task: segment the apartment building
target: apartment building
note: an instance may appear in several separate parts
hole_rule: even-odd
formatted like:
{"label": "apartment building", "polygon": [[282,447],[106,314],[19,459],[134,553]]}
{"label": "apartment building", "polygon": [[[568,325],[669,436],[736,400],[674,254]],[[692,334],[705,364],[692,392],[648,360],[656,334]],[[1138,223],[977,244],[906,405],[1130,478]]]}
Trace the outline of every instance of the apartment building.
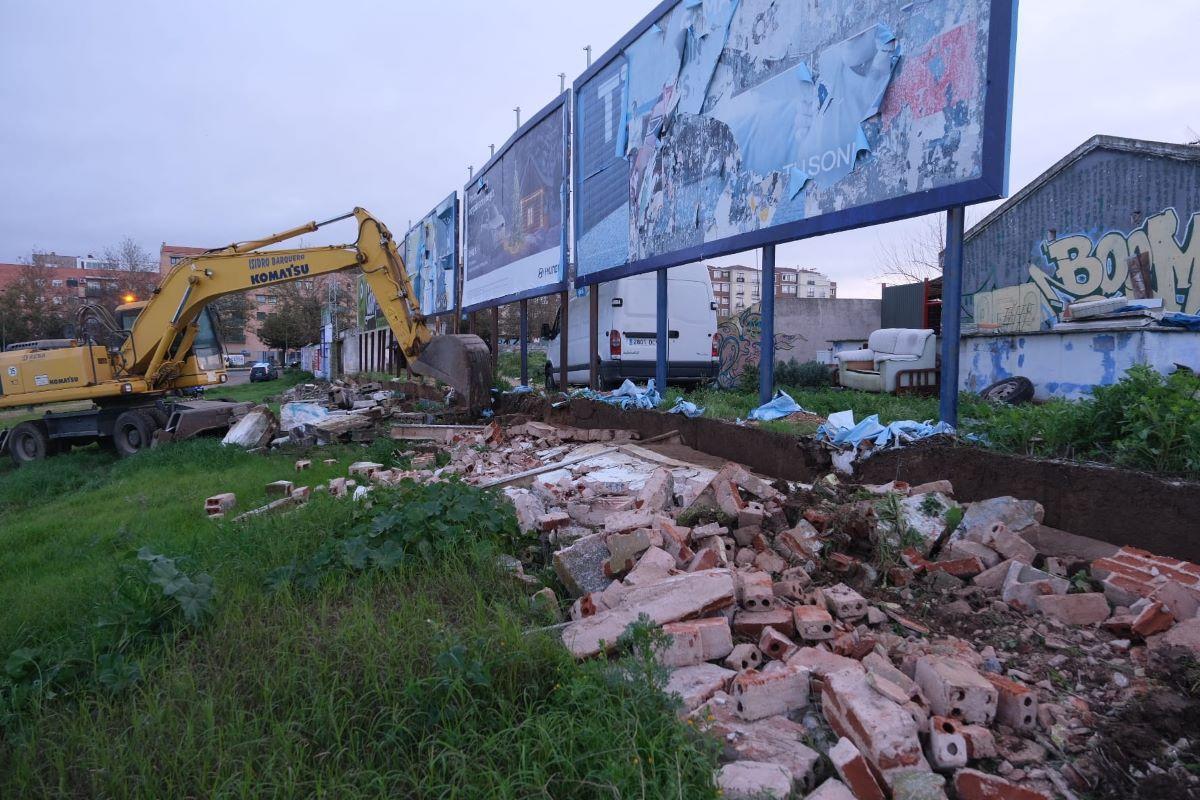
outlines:
{"label": "apartment building", "polygon": [[[710,278],[720,318],[736,314],[761,301],[762,285],[762,274],[759,268],[740,265],[709,266]],[[836,283],[818,271],[804,268],[776,267],[775,298],[836,298]]]}

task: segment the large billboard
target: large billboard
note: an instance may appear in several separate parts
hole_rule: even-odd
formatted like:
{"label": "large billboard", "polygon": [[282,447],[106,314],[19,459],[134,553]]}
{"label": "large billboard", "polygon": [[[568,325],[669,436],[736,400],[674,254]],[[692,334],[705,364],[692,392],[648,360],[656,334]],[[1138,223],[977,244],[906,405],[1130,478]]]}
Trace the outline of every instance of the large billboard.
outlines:
{"label": "large billboard", "polygon": [[463,306],[466,311],[560,291],[565,285],[568,130],[566,92],[524,124],[466,186],[464,201],[464,271]]}
{"label": "large billboard", "polygon": [[459,256],[458,239],[458,197],[455,191],[417,223],[404,237],[403,256],[422,313],[430,317],[454,311]]}
{"label": "large billboard", "polygon": [[585,284],[799,238],[868,225],[1003,196],[1006,192],[1016,0],[670,0],[664,2],[575,82],[575,180],[577,284]]}

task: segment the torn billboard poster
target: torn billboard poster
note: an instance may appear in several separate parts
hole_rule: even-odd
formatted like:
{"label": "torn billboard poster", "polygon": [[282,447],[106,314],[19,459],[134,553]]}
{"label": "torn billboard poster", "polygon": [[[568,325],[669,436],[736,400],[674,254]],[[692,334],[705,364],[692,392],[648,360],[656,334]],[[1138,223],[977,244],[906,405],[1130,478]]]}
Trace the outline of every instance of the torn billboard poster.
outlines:
{"label": "torn billboard poster", "polygon": [[458,259],[458,199],[455,191],[417,223],[405,236],[403,251],[404,261],[423,315],[433,316],[453,311]]}
{"label": "torn billboard poster", "polygon": [[663,3],[575,83],[576,258],[580,285],[766,245],[878,223],[1005,195],[1016,0],[670,0]]}
{"label": "torn billboard poster", "polygon": [[568,124],[565,92],[521,127],[465,188],[464,265],[463,308],[468,310],[561,291],[565,284],[565,215],[567,186]]}

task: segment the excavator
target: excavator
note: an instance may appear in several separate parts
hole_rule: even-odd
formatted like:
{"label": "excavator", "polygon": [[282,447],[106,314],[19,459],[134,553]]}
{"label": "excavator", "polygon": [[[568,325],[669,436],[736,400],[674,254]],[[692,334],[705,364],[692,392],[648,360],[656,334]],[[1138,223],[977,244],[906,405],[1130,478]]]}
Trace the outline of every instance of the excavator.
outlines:
{"label": "excavator", "polygon": [[[487,402],[492,381],[490,352],[486,343],[475,335],[434,335],[422,314],[402,257],[387,227],[363,208],[319,223],[313,222],[261,239],[211,250],[177,263],[147,300],[118,306],[115,316],[99,306],[81,306],[79,328],[100,326],[108,336],[16,343],[0,354],[0,408],[91,400],[91,409],[53,412],[0,432],[0,452],[6,450],[17,465],[39,460],[79,444],[98,442],[127,457],[161,441],[228,426],[235,404],[178,397],[198,388],[226,383],[224,356],[210,304],[232,293],[354,269],[362,272],[394,334],[403,361],[411,371],[449,384],[459,404],[478,410]],[[358,232],[355,244],[289,249],[263,249],[346,219],[356,220]]]}

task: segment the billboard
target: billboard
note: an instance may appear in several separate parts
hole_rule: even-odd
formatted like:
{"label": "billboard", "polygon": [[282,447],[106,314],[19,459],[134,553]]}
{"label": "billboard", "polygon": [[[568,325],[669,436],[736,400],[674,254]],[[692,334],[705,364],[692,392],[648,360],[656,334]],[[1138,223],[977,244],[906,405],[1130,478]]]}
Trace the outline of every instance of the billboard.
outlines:
{"label": "billboard", "polygon": [[575,82],[576,283],[585,284],[799,238],[878,223],[1003,196],[1006,192],[1016,0],[669,0],[658,7]]}
{"label": "billboard", "polygon": [[524,124],[466,186],[464,200],[464,269],[463,306],[466,311],[560,291],[565,285],[568,130],[566,92]]}
{"label": "billboard", "polygon": [[459,254],[458,243],[458,197],[455,191],[424,217],[406,234],[403,244],[403,257],[422,313],[430,317],[454,311]]}

